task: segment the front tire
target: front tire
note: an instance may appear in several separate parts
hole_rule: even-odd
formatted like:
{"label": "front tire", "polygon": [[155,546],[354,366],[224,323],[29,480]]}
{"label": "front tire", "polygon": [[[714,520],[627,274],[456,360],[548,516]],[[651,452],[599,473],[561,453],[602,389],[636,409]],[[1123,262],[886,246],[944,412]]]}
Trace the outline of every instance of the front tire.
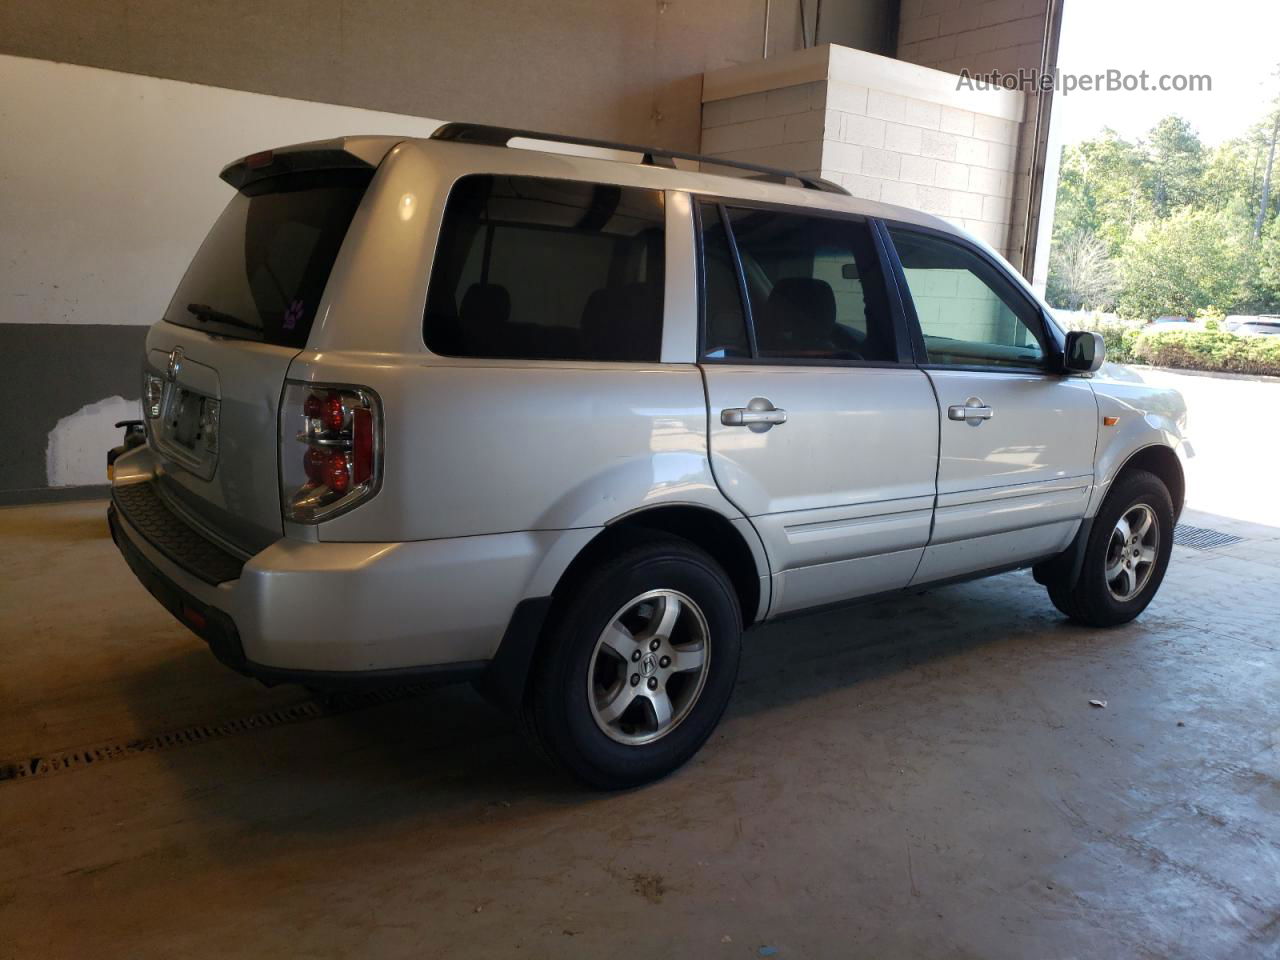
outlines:
{"label": "front tire", "polygon": [[640,785],[669,774],[694,755],[714,730],[729,700],[737,675],[742,627],[736,593],[721,567],[702,550],[683,540],[665,539],[630,547],[580,580],[565,598],[537,652],[525,709],[526,725],[546,754],[578,778],[599,789],[618,789]]}
{"label": "front tire", "polygon": [[1048,583],[1049,597],[1057,608],[1074,622],[1093,627],[1110,627],[1130,622],[1140,614],[1152,600],[1165,575],[1173,546],[1174,512],[1169,490],[1156,475],[1136,468],[1118,478],[1095,518],[1077,583],[1070,586],[1061,581]]}

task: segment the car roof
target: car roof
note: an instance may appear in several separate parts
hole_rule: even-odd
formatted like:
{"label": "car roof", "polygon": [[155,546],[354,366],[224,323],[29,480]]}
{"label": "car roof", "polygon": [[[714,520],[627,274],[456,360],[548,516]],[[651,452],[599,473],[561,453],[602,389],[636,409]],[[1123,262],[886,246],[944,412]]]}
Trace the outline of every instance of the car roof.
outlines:
{"label": "car roof", "polygon": [[678,167],[663,166],[627,159],[627,151],[597,149],[553,140],[530,139],[519,145],[501,146],[492,144],[386,135],[352,135],[277,147],[236,160],[223,169],[223,179],[235,183],[235,174],[259,155],[345,154],[375,168],[392,152],[410,150],[453,170],[580,179],[655,189],[684,191],[728,201],[736,200],[866,216],[923,227],[959,237],[985,250],[1016,273],[1000,252],[981,239],[949,221],[917,209],[856,197],[842,190],[815,189],[801,185]]}
{"label": "car roof", "polygon": [[548,161],[560,170],[559,175],[569,179],[584,179],[659,189],[685,191],[729,200],[735,199],[857,214],[913,224],[972,239],[969,234],[940,217],[914,209],[851,196],[847,193],[813,189],[804,186],[728,174],[646,164],[579,148],[574,151],[518,146],[497,146],[417,138],[402,141],[401,146],[408,146],[429,156],[446,157],[474,164],[477,173],[496,166],[497,172],[516,172],[515,167],[528,166],[532,175],[542,175]]}

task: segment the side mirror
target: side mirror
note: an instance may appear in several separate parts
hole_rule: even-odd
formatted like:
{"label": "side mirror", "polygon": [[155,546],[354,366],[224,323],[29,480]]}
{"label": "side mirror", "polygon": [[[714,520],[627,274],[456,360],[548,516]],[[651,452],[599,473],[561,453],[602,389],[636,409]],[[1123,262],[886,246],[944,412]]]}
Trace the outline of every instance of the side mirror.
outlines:
{"label": "side mirror", "polygon": [[1064,366],[1067,371],[1092,373],[1099,369],[1105,358],[1105,343],[1100,333],[1086,331],[1072,331],[1067,334],[1064,353]]}

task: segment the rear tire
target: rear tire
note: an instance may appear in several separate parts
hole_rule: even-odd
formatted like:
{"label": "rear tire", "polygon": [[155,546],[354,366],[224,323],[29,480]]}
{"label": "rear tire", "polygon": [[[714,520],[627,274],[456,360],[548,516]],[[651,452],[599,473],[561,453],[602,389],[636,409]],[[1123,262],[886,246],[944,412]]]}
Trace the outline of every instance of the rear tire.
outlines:
{"label": "rear tire", "polygon": [[1094,627],[1110,627],[1130,622],[1140,614],[1152,600],[1164,577],[1173,546],[1174,512],[1169,490],[1156,475],[1135,468],[1118,478],[1103,503],[1092,526],[1078,580],[1071,587],[1061,580],[1047,584],[1050,599],[1061,612],[1077,623]]}
{"label": "rear tire", "polygon": [[694,545],[674,538],[650,541],[628,548],[581,579],[562,601],[535,656],[523,711],[526,728],[552,760],[589,785],[606,790],[633,787],[665,776],[690,759],[710,736],[728,703],[737,675],[742,627],[737,597],[726,574],[710,556]]}

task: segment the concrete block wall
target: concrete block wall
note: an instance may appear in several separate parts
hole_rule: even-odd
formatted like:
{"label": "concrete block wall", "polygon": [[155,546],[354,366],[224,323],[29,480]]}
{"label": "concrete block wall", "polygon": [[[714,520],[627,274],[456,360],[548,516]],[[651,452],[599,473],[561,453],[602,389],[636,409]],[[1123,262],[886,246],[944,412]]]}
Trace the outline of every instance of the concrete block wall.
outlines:
{"label": "concrete block wall", "polygon": [[934,70],[846,48],[821,47],[705,76],[702,152],[719,157],[763,163],[827,177],[861,198],[924,210],[955,222],[1002,252],[1008,254],[1017,150],[1024,95],[1006,90],[956,91],[955,77]]}
{"label": "concrete block wall", "polygon": [[993,70],[1014,73],[1020,68],[1032,69],[1040,65],[1047,10],[1047,0],[987,0],[981,3],[962,0],[901,0],[897,58],[953,73],[966,69],[973,73],[987,73]]}
{"label": "concrete block wall", "polygon": [[[901,0],[897,58],[957,75],[966,70],[973,75],[984,75],[996,71],[1011,75],[1040,68],[1044,57],[1049,0]],[[1010,222],[1019,226],[1012,230],[1007,256],[1017,264],[1024,260],[1025,227],[1029,213],[1036,116],[1042,95],[1031,89],[1026,93],[1014,175],[1014,196]]]}
{"label": "concrete block wall", "polygon": [[998,337],[1003,325],[1008,322],[1008,311],[987,286],[976,276],[963,269],[905,270],[915,307],[922,323],[929,334],[978,341]]}

